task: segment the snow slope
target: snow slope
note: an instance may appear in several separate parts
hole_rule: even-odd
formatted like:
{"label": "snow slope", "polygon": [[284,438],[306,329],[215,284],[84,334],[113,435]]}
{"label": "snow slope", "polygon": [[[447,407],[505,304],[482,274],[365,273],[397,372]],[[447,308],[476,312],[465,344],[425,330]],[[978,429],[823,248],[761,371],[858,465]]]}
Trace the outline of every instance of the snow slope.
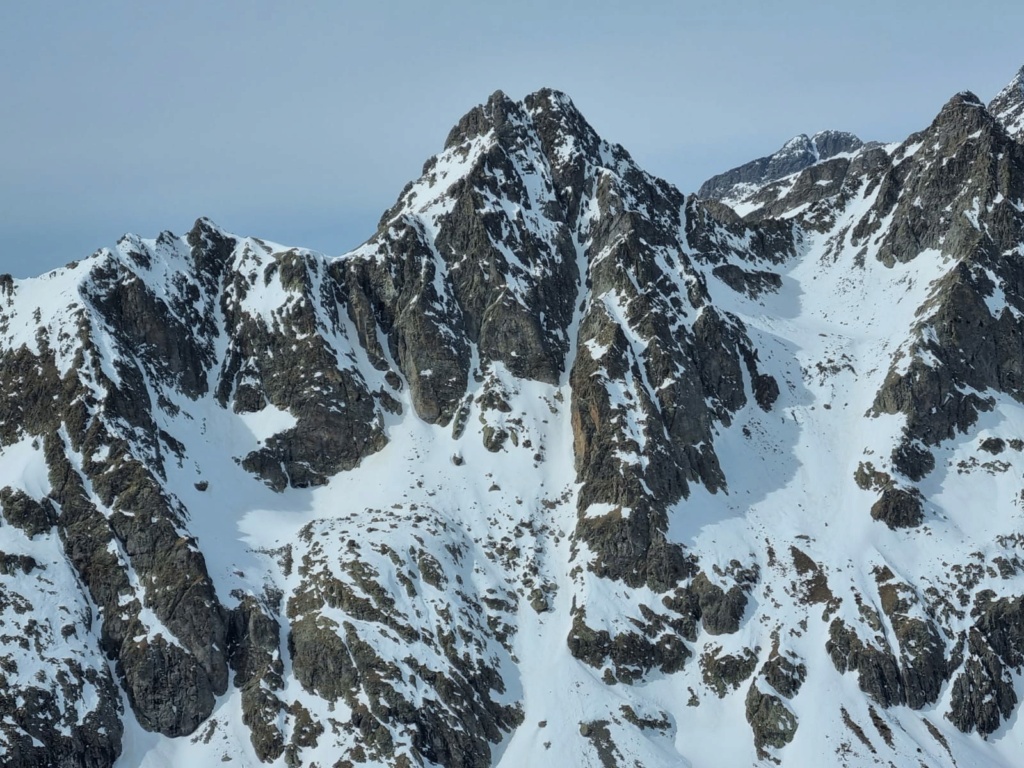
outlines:
{"label": "snow slope", "polygon": [[[159,767],[182,765],[781,765],[1016,766],[1024,744],[1017,714],[1024,660],[1021,506],[1024,495],[1024,398],[1014,379],[1024,304],[1019,282],[1024,149],[982,106],[961,94],[928,129],[900,145],[859,147],[741,190],[734,210],[681,195],[595,135],[565,96],[546,90],[517,103],[499,93],[465,117],[364,246],[338,258],[228,233],[203,219],[185,236],[134,237],[38,279],[0,282],[0,377],[6,401],[0,427],[0,501],[1,674],[22,699],[0,697],[0,751],[27,764],[57,759],[46,741],[66,736],[71,764]],[[49,690],[58,719],[22,704]]]}

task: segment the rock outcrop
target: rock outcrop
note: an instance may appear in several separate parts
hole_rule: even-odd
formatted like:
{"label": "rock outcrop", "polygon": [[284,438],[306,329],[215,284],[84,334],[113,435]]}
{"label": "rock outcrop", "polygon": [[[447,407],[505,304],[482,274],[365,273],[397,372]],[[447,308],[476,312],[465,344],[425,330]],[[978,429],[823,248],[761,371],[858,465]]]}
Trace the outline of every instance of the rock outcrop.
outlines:
{"label": "rock outcrop", "polygon": [[[184,235],[133,236],[36,280],[0,279],[0,763],[94,767],[143,762],[150,746],[175,738],[174,754],[197,764],[476,766],[544,764],[737,764],[804,759],[959,764],[1002,755],[983,740],[1018,730],[1016,680],[1024,670],[1024,539],[1018,529],[1024,482],[1024,148],[1020,142],[1023,93],[1020,75],[987,107],[969,92],[955,95],[927,128],[896,145],[867,144],[839,131],[798,137],[777,153],[711,179],[692,197],[640,169],[625,149],[601,139],[565,94],[545,89],[515,101],[499,91],[464,116],[362,246],[338,258],[230,233],[202,218]],[[747,721],[721,738],[723,712]]]}
{"label": "rock outcrop", "polygon": [[757,159],[722,174],[714,176],[703,183],[697,193],[699,197],[707,199],[729,198],[739,190],[758,187],[798,173],[820,162],[828,160],[838,155],[852,153],[864,146],[863,142],[852,133],[830,130],[826,130],[809,137],[803,133],[791,139],[777,151],[771,155]]}

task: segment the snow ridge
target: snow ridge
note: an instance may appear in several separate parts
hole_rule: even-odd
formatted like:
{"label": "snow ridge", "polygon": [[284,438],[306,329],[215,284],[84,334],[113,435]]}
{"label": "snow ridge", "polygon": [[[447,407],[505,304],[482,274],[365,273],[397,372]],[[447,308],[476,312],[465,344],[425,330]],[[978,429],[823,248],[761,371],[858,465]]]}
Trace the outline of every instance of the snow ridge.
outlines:
{"label": "snow ridge", "polygon": [[867,145],[838,131],[796,137],[777,153],[709,186],[715,199],[687,198],[596,134],[566,95],[545,89],[516,102],[499,91],[463,118],[363,246],[337,257],[230,233],[203,218],[184,236],[132,237],[36,280],[0,280],[0,505],[1,751],[9,760],[119,766],[332,764],[480,766],[644,764],[1014,765],[1024,743],[1015,715],[1024,665],[1024,566],[1018,529],[1024,476],[1024,278],[1018,265],[1024,224],[1024,150],[1015,138],[1020,75],[987,109],[968,94],[953,97],[929,127],[896,146]]}

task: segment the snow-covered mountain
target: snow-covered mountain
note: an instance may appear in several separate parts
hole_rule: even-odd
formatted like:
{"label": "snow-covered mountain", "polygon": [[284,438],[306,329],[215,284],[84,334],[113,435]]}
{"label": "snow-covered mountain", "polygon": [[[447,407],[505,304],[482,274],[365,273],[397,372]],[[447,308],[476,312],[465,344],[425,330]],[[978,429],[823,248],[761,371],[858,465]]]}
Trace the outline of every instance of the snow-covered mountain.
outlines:
{"label": "snow-covered mountain", "polygon": [[929,127],[896,145],[864,144],[848,134],[821,133],[708,182],[705,196],[686,197],[597,135],[564,94],[544,90],[515,102],[499,92],[464,116],[361,248],[337,258],[226,232],[202,218],[186,236],[133,237],[32,281],[0,278],[0,746],[6,765],[460,766],[1018,765],[1024,739],[1018,716],[1024,668],[1024,150],[1021,75],[987,107],[969,92],[954,96]]}
{"label": "snow-covered mountain", "polygon": [[859,138],[850,133],[829,130],[820,132],[809,137],[803,133],[791,139],[772,155],[757,159],[713,177],[702,184],[698,192],[699,197],[707,199],[726,199],[755,191],[769,182],[776,181],[793,175],[816,163],[861,149],[865,145]]}

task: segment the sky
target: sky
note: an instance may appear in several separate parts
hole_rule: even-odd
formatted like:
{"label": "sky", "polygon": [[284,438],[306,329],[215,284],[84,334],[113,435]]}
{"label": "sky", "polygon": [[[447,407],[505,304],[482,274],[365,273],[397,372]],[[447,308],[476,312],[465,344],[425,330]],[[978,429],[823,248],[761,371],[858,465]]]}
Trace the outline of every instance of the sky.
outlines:
{"label": "sky", "polygon": [[774,151],[792,136],[830,128],[851,131],[866,140],[898,141],[927,125],[952,94],[969,88],[987,102],[1024,66],[1020,0],[977,0],[968,6],[925,1],[828,3],[800,0],[623,2],[557,0],[498,3],[461,0],[281,3],[258,0],[82,3],[9,0],[0,7],[0,271],[30,277],[113,244],[126,231],[154,238],[160,231],[186,232],[198,216],[208,216],[227,230],[339,255],[373,235],[377,221],[465,112],[499,89],[516,99],[545,86],[566,91],[602,137],[625,146],[642,167],[691,193],[709,176]]}

